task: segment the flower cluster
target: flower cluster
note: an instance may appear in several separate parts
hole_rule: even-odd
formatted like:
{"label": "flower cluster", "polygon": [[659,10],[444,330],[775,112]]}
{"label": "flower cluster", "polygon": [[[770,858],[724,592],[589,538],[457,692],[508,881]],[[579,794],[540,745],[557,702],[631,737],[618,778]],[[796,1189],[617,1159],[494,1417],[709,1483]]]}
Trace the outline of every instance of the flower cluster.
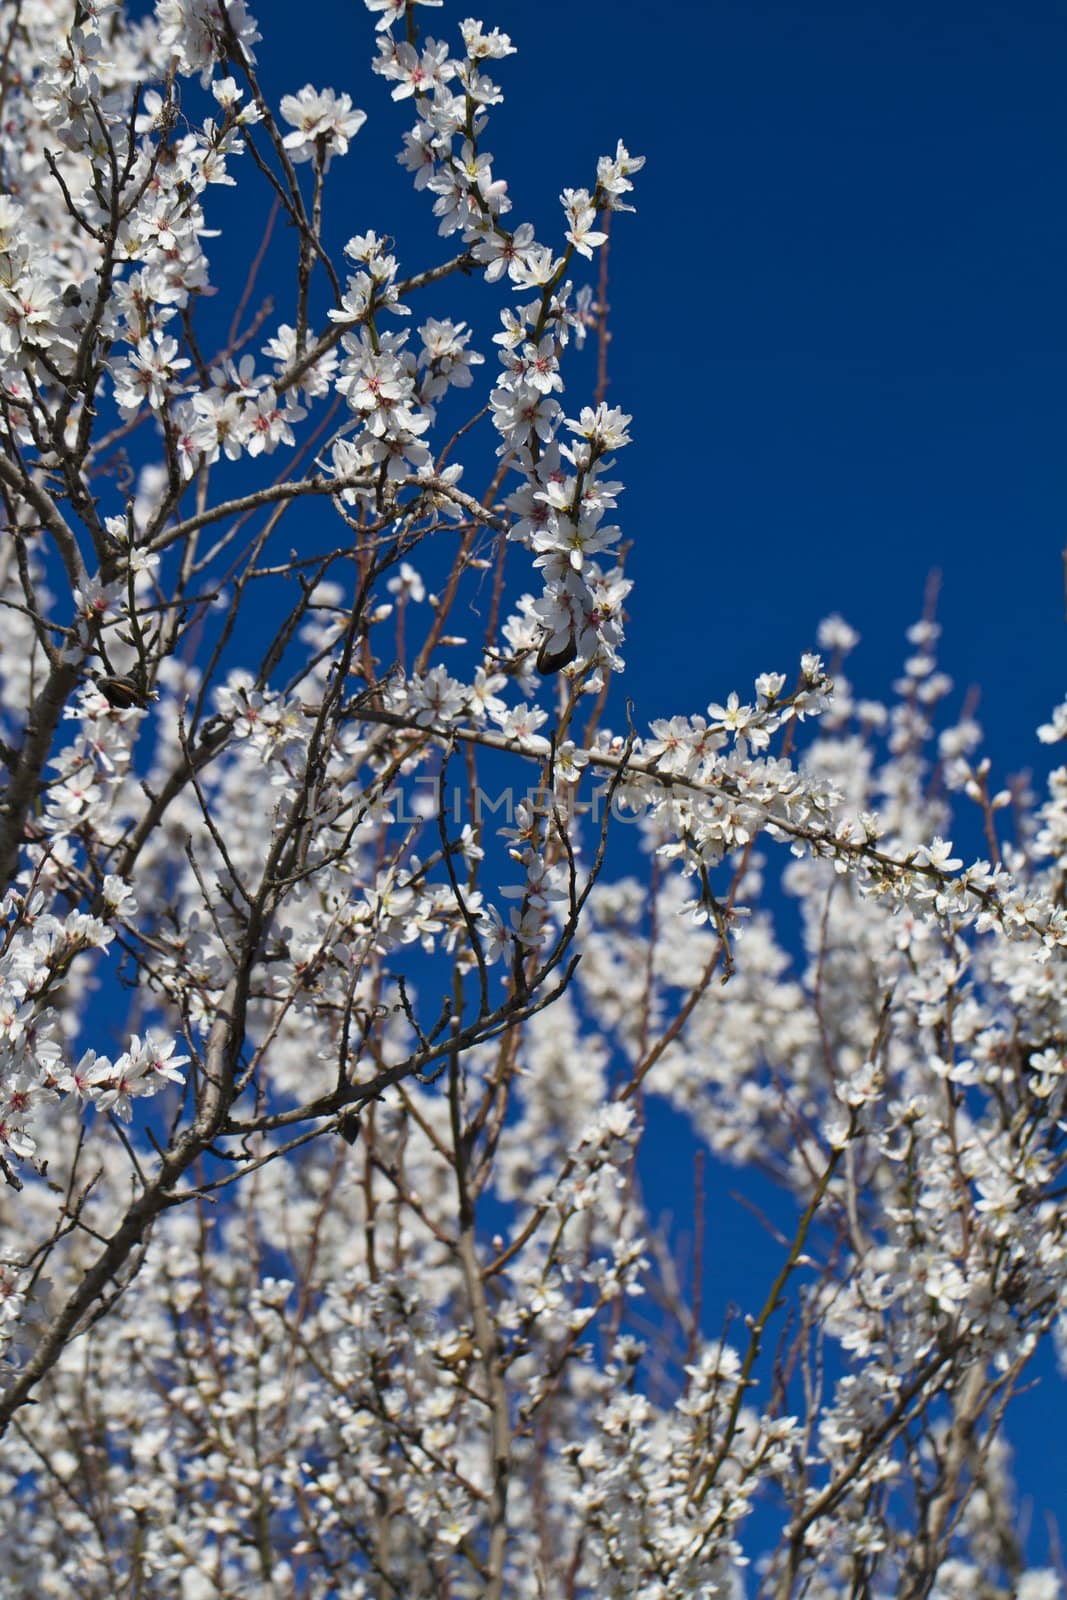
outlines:
{"label": "flower cluster", "polygon": [[[419,120],[405,139],[404,164],[413,172],[416,186],[432,192],[441,235],[458,234],[491,283],[506,275],[519,291],[534,292],[532,301],[502,313],[504,332],[495,336],[503,366],[490,400],[503,458],[524,480],[507,501],[513,520],[509,535],[535,552],[535,565],[543,569],[545,589],[536,611],[545,656],[619,668],[623,599],[629,586],[615,569],[605,573],[596,558],[616,545],[621,530],[601,523],[621,485],[604,478],[614,464],[610,454],[629,442],[627,415],[604,405],[584,408],[576,421],[565,420],[557,394],[563,387],[559,361],[579,321],[574,286],[565,276],[574,254],[590,258],[607,236],[593,226],[600,212],[628,209],[624,198],[632,189],[631,176],[644,165],[619,143],[616,155],[599,161],[595,189],[566,189],[560,198],[567,224],[563,254],[537,242],[529,222],[509,230],[500,219],[512,209],[506,183],[493,177],[492,156],[481,146],[490,108],[503,98],[481,65],[513,53],[509,37],[469,20],[463,26],[464,58],[450,58],[447,47],[429,39],[420,51],[382,27],[376,70],[395,84],[394,99],[412,98]],[[572,442],[556,438],[565,425]]]}
{"label": "flower cluster", "polygon": [[[554,235],[511,217],[519,195],[484,142],[511,39],[469,17],[450,43],[419,32],[436,0],[370,0],[376,71],[409,126],[399,161],[426,202],[427,262],[412,271],[378,217],[355,216],[336,178],[367,118],[347,92],[309,84],[272,97],[258,75],[259,27],[243,0],[162,0],[137,20],[116,0],[22,0],[0,33],[0,1223],[0,1542],[11,1595],[247,1597],[616,1597],[926,1595],[1053,1600],[1059,1580],[1021,1540],[1001,1420],[1041,1341],[1067,1328],[1064,1125],[1067,1118],[1067,767],[1040,794],[998,780],[970,709],[953,721],[933,615],[914,624],[891,700],[860,699],[848,677],[856,630],[830,616],[797,670],[642,723],[616,699],[627,599],[617,468],[632,416],[582,387],[584,337],[608,338],[587,278],[642,163],[621,145],[561,197]],[[723,1288],[713,1219],[755,1170],[771,1239],[763,1290]],[[222,201],[238,177],[263,226],[234,242]],[[1037,734],[1049,746],[1067,736],[1063,705]]]}

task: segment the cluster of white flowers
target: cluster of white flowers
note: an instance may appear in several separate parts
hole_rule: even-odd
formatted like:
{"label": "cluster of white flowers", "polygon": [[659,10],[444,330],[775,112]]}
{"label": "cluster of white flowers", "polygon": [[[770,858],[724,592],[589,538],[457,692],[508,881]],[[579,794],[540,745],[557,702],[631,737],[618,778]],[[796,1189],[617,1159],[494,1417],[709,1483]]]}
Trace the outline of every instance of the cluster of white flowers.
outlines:
{"label": "cluster of white flowers", "polygon": [[[483,142],[509,37],[463,18],[456,45],[419,35],[427,0],[372,0],[377,72],[415,118],[399,156],[454,256],[407,274],[385,232],[330,230],[333,183],[367,117],[348,92],[305,84],[271,102],[256,73],[261,31],[242,0],[163,0],[137,21],[115,0],[22,0],[0,28],[0,1093],[0,1550],[11,1595],[233,1597],[602,1597],[928,1595],[1053,1600],[1061,1588],[1019,1540],[1001,1416],[1043,1337],[1067,1327],[1067,1233],[1061,1219],[1067,1091],[1067,767],[1053,772],[1045,799],[995,780],[973,716],[948,725],[934,618],[916,623],[891,704],[857,698],[844,668],[859,636],[838,616],[824,622],[794,681],[777,670],[703,708],[612,727],[626,596],[615,467],[632,419],[594,393],[567,404],[589,328],[605,330],[585,277],[642,164],[620,143],[585,186],[562,188],[558,241],[540,243]],[[765,1299],[720,1323],[702,1303],[703,1157],[772,1179],[783,1196]],[[263,241],[225,332],[210,316],[215,231],[233,166],[264,201]],[[689,1264],[643,1199],[651,1127],[666,1117],[698,1151],[692,1203],[681,1159],[672,1189],[694,1236]],[[461,272],[517,299],[482,324],[438,300]],[[488,485],[472,488],[457,446],[480,428]],[[802,953],[772,914],[776,862]],[[1048,745],[1067,737],[1067,703],[1038,732]]]}
{"label": "cluster of white flowers", "polygon": [[[564,389],[559,361],[574,331],[585,331],[574,285],[566,276],[575,254],[589,258],[608,236],[593,225],[602,211],[629,209],[622,198],[632,190],[631,175],[644,165],[619,143],[615,156],[600,159],[594,189],[566,189],[560,197],[567,226],[561,255],[537,241],[529,222],[509,230],[500,219],[512,209],[506,182],[494,178],[492,156],[481,147],[490,108],[503,99],[498,87],[482,70],[482,64],[514,53],[508,36],[469,19],[461,26],[465,56],[452,59],[446,45],[428,39],[422,48],[395,40],[389,29],[399,17],[382,18],[376,70],[395,84],[393,99],[413,98],[418,121],[405,138],[405,162],[417,184],[437,197],[433,207],[442,236],[457,234],[491,283],[506,275],[519,291],[536,293],[528,303],[502,312],[504,331],[495,336],[503,368],[490,399],[502,459],[524,479],[506,502],[513,519],[508,535],[535,551],[535,565],[543,569],[545,589],[535,608],[546,656],[620,666],[621,602],[629,586],[616,569],[605,574],[595,557],[615,546],[621,530],[601,524],[621,485],[606,479],[614,452],[629,442],[629,417],[604,405],[583,408],[579,420],[565,419],[556,394]],[[558,437],[566,427],[572,442]]]}

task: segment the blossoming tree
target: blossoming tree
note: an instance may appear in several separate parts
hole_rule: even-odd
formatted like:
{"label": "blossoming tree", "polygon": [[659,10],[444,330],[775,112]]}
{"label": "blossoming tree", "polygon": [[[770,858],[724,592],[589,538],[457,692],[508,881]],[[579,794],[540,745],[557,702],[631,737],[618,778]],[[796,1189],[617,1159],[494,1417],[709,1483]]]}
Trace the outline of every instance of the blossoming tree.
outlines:
{"label": "blossoming tree", "polygon": [[[347,95],[306,85],[270,104],[256,73],[266,39],[242,0],[161,0],[138,21],[116,0],[11,0],[0,19],[0,762],[1,1485],[4,1592],[13,1596],[545,1597],[1056,1595],[1055,1570],[1029,1567],[1015,1521],[1001,1420],[1065,1294],[1062,1152],[1067,768],[1043,799],[992,792],[971,720],[934,731],[945,692],[932,616],[917,625],[896,704],[855,700],[841,669],[855,635],[832,618],[793,679],[768,671],[752,695],[632,727],[618,692],[626,594],[614,472],[631,420],[595,392],[562,399],[572,351],[606,332],[594,261],[642,163],[621,145],[563,197],[559,230],[544,242],[521,220],[484,140],[510,39],[472,19],[423,36],[424,0],[367,0],[375,68],[414,117],[400,157],[438,222],[426,262],[400,264],[376,214],[334,254],[332,185],[366,116]],[[642,1209],[642,1134],[656,1098],[675,1107],[710,1158],[769,1175],[794,1207],[761,1300],[720,1330],[701,1315],[698,1185],[694,1271],[680,1274]],[[207,191],[238,180],[262,201],[263,229],[227,329],[207,291],[243,245],[223,232],[208,262]],[[799,907],[803,952],[789,955],[761,893],[772,873]],[[957,802],[981,820],[988,857],[966,867],[946,841]],[[465,321],[430,313],[488,283],[484,355]],[[257,286],[266,271],[289,295],[281,321]],[[1067,735],[1063,706],[1041,736]]]}

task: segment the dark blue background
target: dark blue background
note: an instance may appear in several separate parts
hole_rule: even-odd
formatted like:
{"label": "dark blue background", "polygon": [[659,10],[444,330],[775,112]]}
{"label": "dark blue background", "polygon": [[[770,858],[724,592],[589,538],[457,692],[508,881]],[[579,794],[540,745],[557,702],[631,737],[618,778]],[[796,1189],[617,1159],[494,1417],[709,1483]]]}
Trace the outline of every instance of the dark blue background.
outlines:
{"label": "dark blue background", "polygon": [[[767,669],[791,672],[823,615],[839,609],[864,637],[850,670],[862,695],[887,696],[932,568],[942,571],[943,663],[958,685],[952,707],[976,684],[997,784],[1010,771],[1049,764],[1032,731],[1067,689],[1067,630],[1060,552],[1067,534],[1062,477],[1065,352],[1062,81],[1067,60],[1067,17],[1053,4],[801,4],[482,0],[475,12],[510,32],[521,53],[490,68],[507,95],[485,135],[514,201],[511,224],[528,218],[555,241],[560,188],[592,182],[596,157],[621,138],[648,162],[637,180],[637,216],[616,218],[611,249],[611,401],[633,414],[634,446],[619,458],[628,487],[618,518],[634,541],[626,687],[639,717],[698,710]],[[453,253],[455,240],[436,242],[428,204],[391,160],[411,116],[367,70],[373,23],[358,0],[295,4],[259,4],[263,79],[273,101],[307,81],[348,91],[370,120],[331,179],[331,230],[337,241],[370,227],[396,235],[403,274]],[[758,1307],[781,1252],[710,1173],[705,1300],[709,1329],[719,1330],[728,1301]],[[1067,1470],[1056,1443],[1067,1409],[1049,1356],[1040,1388],[1018,1402],[1012,1434],[1021,1489],[1034,1501],[1033,1555],[1047,1560],[1042,1512],[1064,1506]],[[653,1209],[690,1214],[689,1158],[676,1122],[659,1117],[643,1173]],[[450,281],[415,311],[467,315],[495,293]],[[423,30],[451,38],[468,6],[419,11]],[[209,198],[229,214],[250,174],[235,166],[241,187]],[[490,358],[491,317],[473,341]]]}
{"label": "dark blue background", "polygon": [[[637,180],[637,215],[615,219],[609,298],[613,308],[610,400],[634,414],[634,445],[619,461],[628,489],[619,518],[634,541],[627,688],[644,714],[689,710],[772,667],[790,671],[827,611],[841,610],[864,637],[852,674],[865,694],[887,694],[931,568],[943,572],[944,662],[962,692],[977,684],[990,747],[1001,771],[1037,760],[1032,730],[1067,689],[1067,633],[1060,551],[1067,538],[1061,462],[1067,325],[1062,289],[1067,246],[1062,199],[1067,16],[1051,4],[917,6],[726,3],[486,0],[477,11],[511,33],[520,53],[492,67],[506,94],[484,137],[515,203],[510,223],[528,218],[553,239],[562,185],[591,182],[596,158],[620,137],[649,160]],[[347,91],[370,115],[348,158],[333,168],[327,208],[338,240],[367,226],[396,235],[403,272],[450,254],[455,240],[435,242],[427,201],[391,163],[412,108],[390,104],[386,82],[368,77],[372,20],[358,0],[321,0],[309,5],[260,4],[260,62],[272,99],[309,81]],[[488,296],[449,283],[415,312],[484,306]],[[449,35],[467,6],[418,9],[426,33]],[[215,191],[208,204],[230,203],[236,191]],[[485,320],[474,342],[491,356]]]}

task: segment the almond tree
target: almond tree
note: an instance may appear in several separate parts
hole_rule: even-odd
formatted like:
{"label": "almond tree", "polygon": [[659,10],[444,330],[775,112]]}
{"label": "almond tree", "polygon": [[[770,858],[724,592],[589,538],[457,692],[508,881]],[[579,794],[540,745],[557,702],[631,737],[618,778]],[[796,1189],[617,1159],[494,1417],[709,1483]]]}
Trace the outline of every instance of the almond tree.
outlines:
{"label": "almond tree", "polygon": [[[537,1597],[1058,1595],[1056,1571],[1026,1565],[1000,1422],[1064,1296],[1063,1156],[1066,768],[1043,798],[993,789],[973,720],[945,721],[933,614],[916,625],[897,702],[856,700],[842,669],[857,636],[832,616],[794,676],[765,672],[751,695],[633,727],[619,690],[627,594],[615,472],[632,418],[581,387],[583,342],[606,344],[603,251],[642,162],[620,145],[562,197],[562,225],[547,243],[519,221],[484,140],[511,40],[469,18],[424,38],[424,0],[371,0],[376,71],[413,120],[400,157],[438,222],[423,264],[396,260],[376,191],[362,231],[333,252],[335,179],[367,116],[346,93],[304,85],[270,103],[256,69],[269,44],[242,0],[161,0],[139,21],[116,0],[10,0],[0,21],[0,762],[0,1088],[3,1564],[11,1596]],[[722,1330],[702,1313],[701,1182],[691,1271],[642,1204],[646,1115],[654,1097],[681,1111],[710,1159],[769,1175],[795,1203],[792,1235],[772,1244],[766,1297]],[[207,292],[248,246],[210,190],[239,180],[263,207],[252,270],[222,317]],[[805,946],[791,955],[762,891],[770,874],[797,903]],[[957,805],[980,819],[988,857],[966,867],[947,843]],[[484,288],[484,327],[442,314],[468,280]],[[1067,737],[1067,705],[1040,734]]]}

